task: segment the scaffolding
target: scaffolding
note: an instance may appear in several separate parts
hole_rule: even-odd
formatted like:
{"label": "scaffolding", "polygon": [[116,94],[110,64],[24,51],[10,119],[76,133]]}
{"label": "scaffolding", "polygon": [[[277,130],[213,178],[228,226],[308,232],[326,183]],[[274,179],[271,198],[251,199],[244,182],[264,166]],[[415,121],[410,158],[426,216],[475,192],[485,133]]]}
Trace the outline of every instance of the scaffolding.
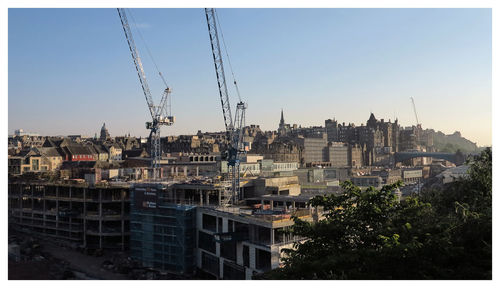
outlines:
{"label": "scaffolding", "polygon": [[130,227],[131,235],[130,250],[132,258],[140,262],[143,266],[151,267],[176,274],[189,275],[193,274],[195,269],[196,215],[196,207],[190,205],[167,203],[163,203],[162,199],[167,190],[167,188],[161,184],[143,184],[135,186],[132,190],[131,212]]}

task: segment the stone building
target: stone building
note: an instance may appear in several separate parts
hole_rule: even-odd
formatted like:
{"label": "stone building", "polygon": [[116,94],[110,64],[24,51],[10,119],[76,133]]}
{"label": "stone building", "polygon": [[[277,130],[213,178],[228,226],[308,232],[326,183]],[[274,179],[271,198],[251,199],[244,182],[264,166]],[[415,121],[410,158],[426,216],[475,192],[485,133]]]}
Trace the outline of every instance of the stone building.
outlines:
{"label": "stone building", "polygon": [[345,167],[350,166],[349,159],[349,145],[345,143],[337,142],[329,142],[328,145],[328,161],[332,163],[330,164],[334,167]]}
{"label": "stone building", "polygon": [[263,145],[257,142],[252,148],[252,153],[263,155],[265,159],[271,159],[277,162],[295,162],[299,163],[302,150],[301,146],[300,146],[294,141],[290,138],[284,137],[278,139],[267,145]]}
{"label": "stone building", "polygon": [[363,153],[364,155],[363,148],[358,144],[353,144],[348,147],[350,148],[349,155],[349,162],[351,167],[359,167],[364,166],[363,159]]}
{"label": "stone building", "polygon": [[343,142],[339,140],[338,125],[337,121],[334,119],[328,119],[326,120],[325,121],[325,128],[327,135],[327,140],[330,142]]}
{"label": "stone building", "polygon": [[308,163],[321,162],[329,162],[328,155],[328,144],[327,137],[326,133],[322,133],[321,137],[317,137],[297,138],[297,142],[303,149],[300,161],[302,165],[307,165]]}

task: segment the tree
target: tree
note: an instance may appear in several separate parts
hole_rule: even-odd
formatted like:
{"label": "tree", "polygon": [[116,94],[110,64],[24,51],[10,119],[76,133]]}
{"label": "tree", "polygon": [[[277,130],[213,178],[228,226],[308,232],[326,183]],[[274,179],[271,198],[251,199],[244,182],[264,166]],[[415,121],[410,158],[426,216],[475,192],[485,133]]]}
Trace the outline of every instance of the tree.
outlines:
{"label": "tree", "polygon": [[260,276],[261,279],[491,279],[491,149],[487,149],[469,163],[470,167],[469,177],[446,186],[440,190],[409,198],[399,202],[393,192],[401,183],[385,186],[380,191],[372,187],[363,192],[360,188],[347,181],[342,183],[343,195],[317,196],[309,201],[315,207],[323,207],[325,214],[323,219],[315,223],[308,222],[295,218],[292,234],[308,237],[307,241],[295,244],[294,249],[287,249],[283,267]]}

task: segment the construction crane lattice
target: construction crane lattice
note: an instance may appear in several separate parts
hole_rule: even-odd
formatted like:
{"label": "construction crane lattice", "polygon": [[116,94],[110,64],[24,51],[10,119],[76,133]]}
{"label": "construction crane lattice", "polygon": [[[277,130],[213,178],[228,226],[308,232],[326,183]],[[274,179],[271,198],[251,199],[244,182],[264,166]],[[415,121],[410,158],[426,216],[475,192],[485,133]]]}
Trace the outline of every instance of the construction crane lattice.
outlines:
{"label": "construction crane lattice", "polygon": [[[212,52],[217,79],[220,99],[222,108],[226,132],[226,138],[229,142],[229,147],[225,152],[223,157],[227,160],[228,166],[228,173],[231,183],[232,197],[231,201],[234,205],[240,198],[240,155],[245,153],[243,142],[243,129],[245,126],[245,112],[248,105],[240,100],[237,104],[234,119],[231,109],[225,75],[222,55],[217,26],[217,16],[214,8],[205,8],[205,12],[208,28]],[[237,88],[236,81],[234,82]]]}
{"label": "construction crane lattice", "polygon": [[126,16],[125,9],[121,8],[117,8],[123,29],[139,79],[147,104],[150,113],[152,118],[152,122],[146,122],[146,128],[150,130],[149,138],[150,140],[152,178],[157,179],[161,178],[160,172],[161,148],[160,128],[162,125],[171,126],[175,121],[175,117],[170,115],[170,109],[166,108],[171,91],[170,87],[167,86],[162,74],[159,72],[160,76],[167,87],[164,90],[160,101],[160,105],[155,106],[151,94],[138,50],[133,39],[132,33]]}

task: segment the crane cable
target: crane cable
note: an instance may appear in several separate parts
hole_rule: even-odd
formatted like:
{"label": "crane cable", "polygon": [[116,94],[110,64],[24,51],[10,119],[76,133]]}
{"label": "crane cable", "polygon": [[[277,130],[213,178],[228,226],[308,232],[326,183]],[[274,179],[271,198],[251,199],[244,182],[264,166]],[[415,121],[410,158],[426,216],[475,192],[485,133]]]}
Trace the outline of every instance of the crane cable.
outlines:
{"label": "crane cable", "polygon": [[228,52],[227,46],[226,46],[223,34],[218,16],[215,9],[214,10],[215,13],[214,13],[217,20],[218,29],[219,29],[221,36],[224,48],[227,58],[228,62],[231,72],[233,78],[233,82],[235,86],[239,101],[240,102],[242,102],[239,90],[235,76],[233,70]]}
{"label": "crane cable", "polygon": [[159,69],[156,62],[153,57],[151,52],[139,28],[131,11],[127,8],[129,15],[131,15],[132,20],[136,29],[146,48],[146,50],[149,56],[162,80],[167,88],[169,87],[162,73]]}

